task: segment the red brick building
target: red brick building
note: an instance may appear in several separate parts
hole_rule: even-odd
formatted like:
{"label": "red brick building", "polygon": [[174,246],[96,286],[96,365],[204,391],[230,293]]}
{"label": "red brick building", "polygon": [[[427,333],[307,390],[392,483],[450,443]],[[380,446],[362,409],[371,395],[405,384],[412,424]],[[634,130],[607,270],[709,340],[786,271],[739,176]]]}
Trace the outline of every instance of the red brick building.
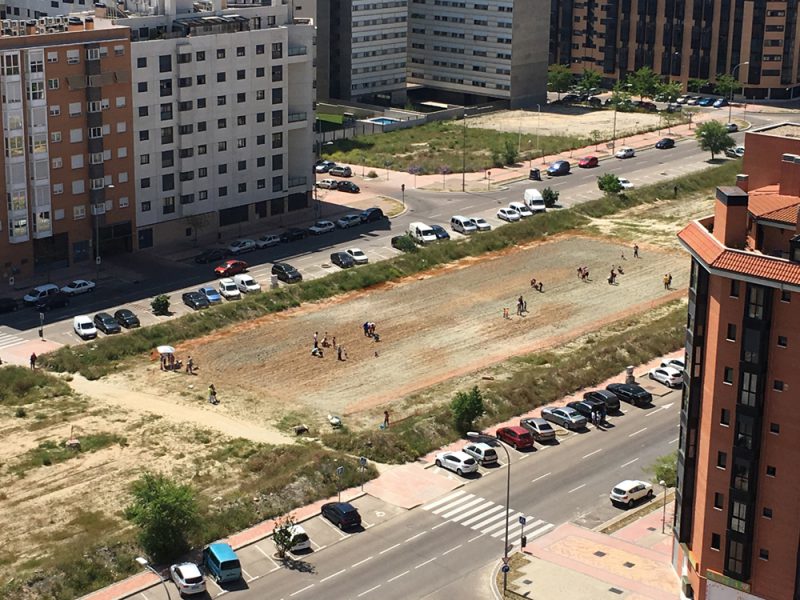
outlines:
{"label": "red brick building", "polygon": [[678,236],[692,257],[686,344],[686,378],[681,414],[675,526],[676,558],[683,581],[682,598],[786,600],[800,598],[800,476],[793,470],[800,461],[800,224],[800,125],[784,124],[746,134],[745,174],[737,176],[736,186],[718,188],[714,216],[691,222]]}

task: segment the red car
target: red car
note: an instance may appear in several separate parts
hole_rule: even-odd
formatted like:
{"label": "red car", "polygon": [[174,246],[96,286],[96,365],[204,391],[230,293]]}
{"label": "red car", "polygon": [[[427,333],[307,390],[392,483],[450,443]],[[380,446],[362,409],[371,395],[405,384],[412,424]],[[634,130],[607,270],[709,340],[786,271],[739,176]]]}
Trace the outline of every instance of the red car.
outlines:
{"label": "red car", "polygon": [[233,275],[245,272],[247,270],[248,266],[246,262],[239,260],[228,260],[214,269],[215,275],[218,277],[229,277]]}
{"label": "red car", "polygon": [[597,156],[586,156],[579,161],[579,167],[584,168],[590,168],[597,167],[599,163]]}
{"label": "red car", "polygon": [[518,450],[534,447],[534,439],[531,433],[523,427],[516,426],[498,428],[496,432],[496,437],[502,441]]}

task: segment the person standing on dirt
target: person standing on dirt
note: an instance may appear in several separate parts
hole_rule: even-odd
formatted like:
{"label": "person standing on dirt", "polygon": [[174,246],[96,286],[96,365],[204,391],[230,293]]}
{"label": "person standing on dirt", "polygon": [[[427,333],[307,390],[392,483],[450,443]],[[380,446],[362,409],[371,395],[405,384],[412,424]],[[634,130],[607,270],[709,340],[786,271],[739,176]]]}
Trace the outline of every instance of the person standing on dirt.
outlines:
{"label": "person standing on dirt", "polygon": [[509,313],[509,309],[506,307],[504,307],[503,310],[503,317],[504,319],[508,319],[510,318]]}
{"label": "person standing on dirt", "polygon": [[639,248],[637,244],[634,244],[633,249],[633,257],[636,259],[640,258],[639,253]]}
{"label": "person standing on dirt", "polygon": [[671,273],[668,273],[667,276],[667,289],[671,289],[672,280],[672,276]]}
{"label": "person standing on dirt", "polygon": [[666,274],[663,277],[664,290],[669,290],[669,276],[670,275]]}
{"label": "person standing on dirt", "polygon": [[318,348],[318,332],[315,332],[313,336],[313,344],[314,348]]}
{"label": "person standing on dirt", "polygon": [[31,354],[30,359],[30,368],[35,371],[36,366],[37,356],[35,352]]}
{"label": "person standing on dirt", "polygon": [[213,383],[211,383],[208,388],[209,397],[208,402],[215,405],[219,403],[218,399],[217,398],[217,393],[215,387]]}
{"label": "person standing on dirt", "polygon": [[190,354],[187,358],[186,367],[186,373],[191,375],[194,374],[193,366],[194,367],[192,356]]}
{"label": "person standing on dirt", "polygon": [[389,420],[390,422],[389,414],[388,410],[384,410],[384,417],[383,428],[388,430],[389,426]]}
{"label": "person standing on dirt", "polygon": [[369,321],[367,321],[363,324],[364,336],[369,336]]}

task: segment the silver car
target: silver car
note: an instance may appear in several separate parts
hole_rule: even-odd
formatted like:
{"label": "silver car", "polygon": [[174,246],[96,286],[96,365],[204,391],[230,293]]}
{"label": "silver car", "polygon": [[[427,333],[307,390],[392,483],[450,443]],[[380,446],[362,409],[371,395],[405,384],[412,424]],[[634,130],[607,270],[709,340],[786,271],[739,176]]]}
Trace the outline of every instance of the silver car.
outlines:
{"label": "silver car", "polygon": [[188,563],[175,564],[170,567],[170,576],[178,589],[181,596],[185,595],[204,594],[206,589],[204,577],[195,563]]}
{"label": "silver car", "polygon": [[558,408],[546,408],[542,409],[542,418],[550,422],[555,423],[569,430],[577,430],[587,428],[587,419],[575,410],[569,407],[560,407]]}
{"label": "silver car", "polygon": [[531,432],[535,441],[540,442],[553,441],[556,437],[556,432],[545,419],[533,417],[533,418],[520,419],[520,426]]}

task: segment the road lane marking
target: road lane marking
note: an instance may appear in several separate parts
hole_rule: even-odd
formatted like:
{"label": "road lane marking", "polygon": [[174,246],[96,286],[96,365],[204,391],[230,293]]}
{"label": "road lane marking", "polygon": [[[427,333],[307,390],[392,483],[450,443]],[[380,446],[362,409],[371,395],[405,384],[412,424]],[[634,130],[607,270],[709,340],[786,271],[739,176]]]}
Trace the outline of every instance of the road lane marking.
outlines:
{"label": "road lane marking", "polygon": [[[505,518],[507,513],[502,506],[500,508],[502,512],[496,514],[488,518],[483,521],[476,523],[471,526],[474,529],[478,530],[483,528],[490,523],[496,520]],[[512,512],[509,509],[508,513]]]}
{"label": "road lane marking", "polygon": [[431,528],[432,531],[438,528],[447,524],[449,522],[447,521],[443,521],[443,522]]}
{"label": "road lane marking", "polygon": [[483,503],[462,513],[451,518],[450,521],[457,522],[470,516],[480,512],[481,514],[485,514],[482,512],[487,508],[494,505],[494,503],[490,501],[487,501]]}
{"label": "road lane marking", "polygon": [[442,553],[442,556],[444,556],[451,552],[452,552],[462,547],[463,545],[464,544],[460,544]]}
{"label": "road lane marking", "polygon": [[667,443],[670,445],[675,443],[679,441],[679,438],[676,438]]}
{"label": "road lane marking", "polygon": [[401,544],[402,543],[398,543],[394,545],[379,552],[380,556],[381,555],[394,549],[400,546]]}
{"label": "road lane marking", "polygon": [[245,569],[240,567],[241,572],[248,578],[246,581],[249,582],[254,580],[255,578],[252,577]]}
{"label": "road lane marking", "polygon": [[352,565],[351,564],[351,568],[354,568],[361,565],[374,558],[374,556],[370,556],[366,558]]}
{"label": "road lane marking", "polygon": [[423,531],[411,537],[406,539],[404,542],[405,543],[409,542],[427,533],[427,531]]}
{"label": "road lane marking", "polygon": [[474,507],[477,504],[485,503],[485,498],[476,497],[469,502],[460,505],[456,508],[446,513],[440,514],[441,517],[447,519],[460,512],[466,509]]}
{"label": "road lane marking", "polygon": [[274,568],[280,568],[280,566],[257,544],[255,544],[256,549],[265,557],[276,567]]}
{"label": "road lane marking", "polygon": [[645,427],[631,434],[630,433],[628,437],[632,437],[640,433],[644,432],[647,428],[648,427]]}
{"label": "road lane marking", "polygon": [[450,501],[466,493],[464,490],[457,490],[457,491],[445,497],[422,507],[426,511],[430,510],[440,505]]}
{"label": "road lane marking", "polygon": [[357,597],[361,597],[381,587],[381,583],[357,595]]}
{"label": "road lane marking", "polygon": [[[496,524],[490,525],[482,530],[485,534],[495,530],[499,526],[505,526],[506,520],[502,520],[501,522]],[[510,511],[508,518],[508,522],[514,521],[520,516],[525,516],[521,513]]]}
{"label": "road lane marking", "polygon": [[408,571],[407,569],[406,571],[395,576],[387,580],[387,583],[390,583],[396,580],[405,575],[410,573],[409,569]]}
{"label": "road lane marking", "polygon": [[638,457],[636,458],[631,460],[627,462],[620,466],[620,468],[625,468],[625,467],[630,465],[637,461],[638,461]]}
{"label": "road lane marking", "polygon": [[570,494],[586,486],[586,484],[585,483],[578,486],[567,492],[569,494]]}
{"label": "road lane marking", "polygon": [[602,451],[602,448],[600,448],[588,454],[583,456],[582,459],[585,459],[589,457]]}
{"label": "road lane marking", "polygon": [[320,580],[320,584],[340,574],[344,573],[347,569],[343,569],[326,577]]}
{"label": "road lane marking", "polygon": [[491,508],[474,517],[472,517],[460,524],[465,526],[469,526],[493,513],[503,509],[502,505],[496,505]]}
{"label": "road lane marking", "polygon": [[480,533],[480,534],[471,538],[466,542],[469,543],[470,543],[478,539],[484,535],[485,535],[484,533]]}
{"label": "road lane marking", "polygon": [[338,528],[331,523],[326,519],[322,518],[322,522],[335,531],[340,535],[341,539],[347,538],[347,534],[345,534]]}
{"label": "road lane marking", "polygon": [[294,597],[294,596],[303,592],[311,588],[316,584],[313,583],[309,585],[294,592],[290,594],[290,597]]}
{"label": "road lane marking", "polygon": [[552,474],[549,472],[545,474],[538,477],[531,481],[531,483],[534,483]]}
{"label": "road lane marking", "polygon": [[436,560],[436,557],[434,557],[416,566],[415,565],[415,569],[418,569]]}

